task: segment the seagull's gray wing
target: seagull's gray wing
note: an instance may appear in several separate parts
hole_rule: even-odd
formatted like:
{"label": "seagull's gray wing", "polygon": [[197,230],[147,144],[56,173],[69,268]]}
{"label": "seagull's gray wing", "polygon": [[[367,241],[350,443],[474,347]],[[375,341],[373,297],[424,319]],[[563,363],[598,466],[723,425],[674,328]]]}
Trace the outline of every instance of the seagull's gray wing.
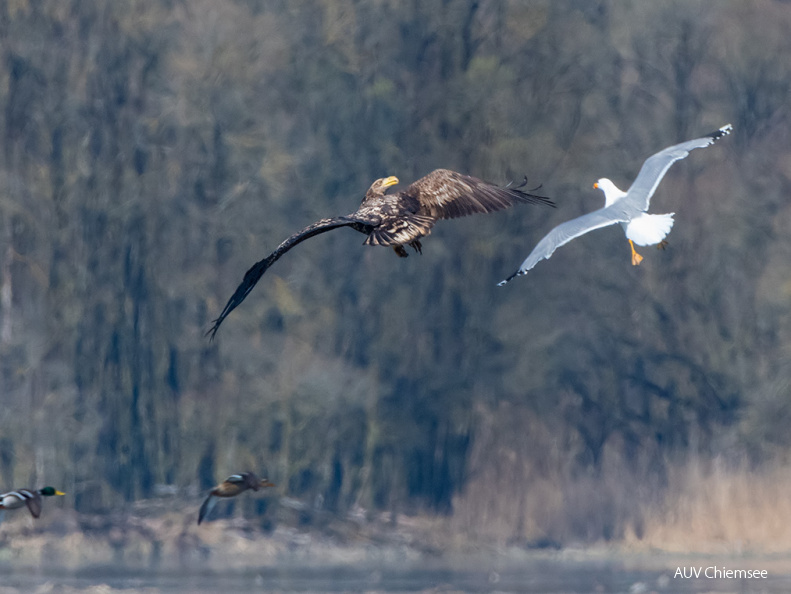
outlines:
{"label": "seagull's gray wing", "polygon": [[631,217],[629,209],[625,209],[620,201],[614,204],[560,224],[547,234],[536,246],[517,271],[506,279],[500,282],[498,286],[503,285],[517,276],[525,274],[543,259],[548,259],[556,249],[572,240],[593,230],[622,222],[630,221]]}
{"label": "seagull's gray wing", "polygon": [[666,148],[648,158],[644,163],[637,177],[632,184],[623,200],[631,206],[647,212],[650,200],[660,182],[672,164],[686,157],[692,149],[708,147],[721,137],[730,134],[732,126],[728,124],[718,130],[697,139],[688,141]]}

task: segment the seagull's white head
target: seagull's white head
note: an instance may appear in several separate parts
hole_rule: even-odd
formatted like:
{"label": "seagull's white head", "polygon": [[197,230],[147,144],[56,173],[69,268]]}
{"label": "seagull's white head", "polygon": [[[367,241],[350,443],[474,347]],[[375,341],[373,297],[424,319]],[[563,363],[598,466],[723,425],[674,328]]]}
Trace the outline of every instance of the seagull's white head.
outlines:
{"label": "seagull's white head", "polygon": [[626,193],[617,188],[612,181],[606,178],[601,178],[592,186],[596,189],[600,189],[605,195],[605,207],[609,206],[624,197]]}

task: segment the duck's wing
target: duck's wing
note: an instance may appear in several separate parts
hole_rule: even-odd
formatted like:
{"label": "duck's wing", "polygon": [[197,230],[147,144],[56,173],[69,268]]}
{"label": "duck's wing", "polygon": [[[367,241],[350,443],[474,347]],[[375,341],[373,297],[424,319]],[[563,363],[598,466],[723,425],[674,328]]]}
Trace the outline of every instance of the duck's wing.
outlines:
{"label": "duck's wing", "polygon": [[360,225],[362,222],[350,217],[336,217],[321,220],[292,235],[278,246],[270,255],[253,265],[245,274],[242,281],[228,301],[218,317],[213,321],[213,325],[207,333],[213,339],[223,321],[237,306],[241,304],[270,266],[294,246],[311,237],[340,227]]}
{"label": "duck's wing", "polygon": [[26,490],[20,490],[19,493],[24,497],[25,503],[32,516],[35,518],[39,518],[42,510],[42,498],[38,493]]}
{"label": "duck's wing", "polygon": [[547,234],[535,247],[516,272],[497,285],[502,286],[517,276],[525,274],[543,259],[548,259],[557,248],[580,236],[597,229],[630,220],[628,214],[618,202],[610,206],[581,216],[558,225]]}
{"label": "duck's wing", "polygon": [[633,207],[643,211],[647,211],[652,197],[658,185],[672,164],[686,157],[692,149],[703,148],[711,145],[719,139],[731,133],[733,127],[729,124],[700,138],[688,141],[666,148],[648,158],[644,163],[638,175],[628,190],[626,195],[622,200]]}
{"label": "duck's wing", "polygon": [[200,525],[204,519],[208,516],[215,506],[217,502],[217,497],[210,494],[204,501],[201,506],[199,512],[197,524]]}
{"label": "duck's wing", "polygon": [[477,178],[444,169],[438,169],[409,185],[401,194],[416,199],[420,205],[419,214],[431,216],[436,219],[449,219],[479,213],[488,213],[504,209],[519,203],[529,203],[555,205],[547,198],[526,192],[517,187],[502,187],[485,182]]}

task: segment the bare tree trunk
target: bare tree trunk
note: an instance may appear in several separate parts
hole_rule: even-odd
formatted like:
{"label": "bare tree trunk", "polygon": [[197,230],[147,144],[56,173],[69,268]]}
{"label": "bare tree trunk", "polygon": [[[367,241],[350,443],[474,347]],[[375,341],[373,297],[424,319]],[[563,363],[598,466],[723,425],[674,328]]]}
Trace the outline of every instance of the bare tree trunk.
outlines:
{"label": "bare tree trunk", "polygon": [[6,217],[4,221],[4,233],[7,243],[3,255],[0,273],[0,310],[2,313],[2,318],[0,321],[0,344],[7,344],[11,341],[12,299],[13,298],[11,264],[14,256],[9,219]]}

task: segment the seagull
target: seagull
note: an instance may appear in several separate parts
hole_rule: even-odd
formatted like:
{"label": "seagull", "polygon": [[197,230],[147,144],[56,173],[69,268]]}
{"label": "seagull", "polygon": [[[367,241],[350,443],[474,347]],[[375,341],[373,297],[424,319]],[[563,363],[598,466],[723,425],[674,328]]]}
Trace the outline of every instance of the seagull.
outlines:
{"label": "seagull", "polygon": [[221,483],[211,490],[201,506],[199,511],[198,522],[200,525],[217,503],[217,498],[224,497],[233,497],[247,490],[251,489],[257,491],[261,488],[272,487],[277,486],[266,479],[262,479],[252,472],[242,472],[244,473],[231,475]]}
{"label": "seagull", "polygon": [[293,247],[310,237],[341,227],[349,227],[368,236],[363,244],[377,246],[391,246],[399,257],[409,256],[403,246],[407,245],[422,254],[421,238],[430,234],[435,223],[441,219],[451,219],[478,213],[491,213],[522,203],[554,205],[550,199],[521,190],[528,180],[515,187],[493,185],[474,177],[443,169],[437,169],[397,193],[386,194],[388,188],[399,183],[399,178],[391,176],[374,181],[362,201],[357,211],[349,215],[319,220],[286,239],[268,256],[251,267],[207,333],[213,339],[224,319],[241,303],[272,264]]}
{"label": "seagull", "polygon": [[634,244],[642,246],[658,244],[662,248],[666,245],[665,238],[673,226],[675,213],[659,214],[648,214],[650,200],[660,182],[672,164],[686,157],[692,149],[708,147],[732,131],[732,126],[728,124],[702,137],[671,146],[649,157],[644,163],[637,177],[626,193],[616,187],[612,181],[606,178],[600,179],[592,186],[605,194],[605,206],[600,209],[558,225],[540,241],[516,272],[497,285],[502,286],[517,276],[524,275],[543,259],[548,259],[557,248],[576,238],[596,229],[620,223],[630,244],[633,265],[639,265],[643,258],[635,249]]}

